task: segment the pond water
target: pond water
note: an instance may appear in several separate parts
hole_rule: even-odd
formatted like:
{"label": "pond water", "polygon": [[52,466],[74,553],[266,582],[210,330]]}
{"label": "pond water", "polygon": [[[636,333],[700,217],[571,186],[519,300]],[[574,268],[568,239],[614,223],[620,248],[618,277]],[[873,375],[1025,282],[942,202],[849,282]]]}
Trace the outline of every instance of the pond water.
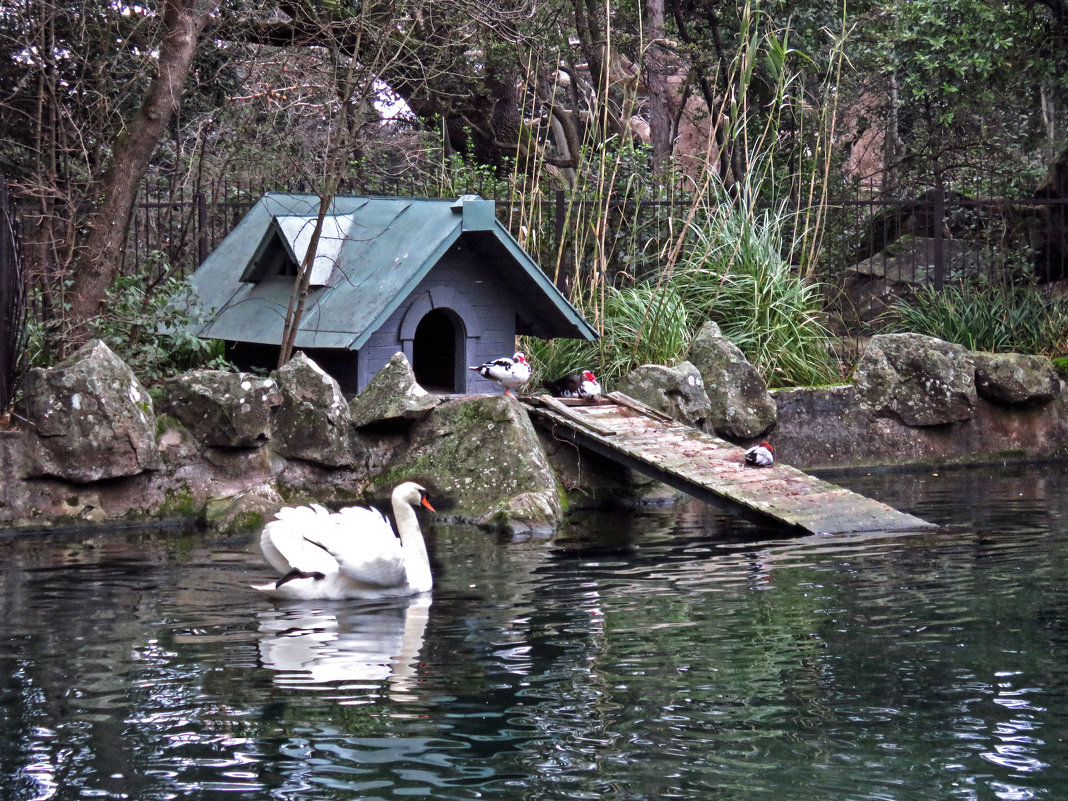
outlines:
{"label": "pond water", "polygon": [[942,525],[937,533],[796,538],[731,518],[695,502],[637,513],[578,517],[551,541],[510,543],[478,529],[430,524],[428,538],[438,582],[429,601],[273,604],[247,587],[271,574],[249,538],[219,540],[201,532],[125,532],[4,538],[0,545],[0,798],[368,799],[428,796],[437,799],[787,799],[791,800],[1068,799],[1068,466],[837,476],[832,479]]}

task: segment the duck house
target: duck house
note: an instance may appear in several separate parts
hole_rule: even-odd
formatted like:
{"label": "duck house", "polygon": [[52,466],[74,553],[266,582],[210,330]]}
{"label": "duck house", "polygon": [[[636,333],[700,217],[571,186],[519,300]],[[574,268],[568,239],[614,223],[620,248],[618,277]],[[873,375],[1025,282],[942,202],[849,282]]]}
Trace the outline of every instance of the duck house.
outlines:
{"label": "duck house", "polygon": [[[420,384],[431,391],[465,394],[496,391],[493,384],[467,368],[514,351],[516,335],[594,339],[596,333],[496,217],[494,201],[468,195],[454,200],[376,197],[336,196],[329,205],[312,265],[309,291],[294,344],[336,379],[347,396],[356,395],[398,350],[406,355]],[[191,277],[202,307],[212,311],[207,321],[195,331],[199,337],[225,341],[228,357],[242,369],[276,367],[287,309],[319,215],[320,197],[314,194],[270,193],[261,198]]]}

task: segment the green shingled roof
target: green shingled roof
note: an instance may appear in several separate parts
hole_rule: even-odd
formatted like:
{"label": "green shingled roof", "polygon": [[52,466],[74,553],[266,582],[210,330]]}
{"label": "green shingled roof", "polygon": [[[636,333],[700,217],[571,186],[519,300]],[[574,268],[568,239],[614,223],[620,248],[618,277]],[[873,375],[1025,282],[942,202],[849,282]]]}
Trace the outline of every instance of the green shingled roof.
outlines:
{"label": "green shingled roof", "polygon": [[[322,232],[303,318],[296,342],[297,347],[358,350],[461,236],[468,235],[482,248],[504,253],[502,279],[522,293],[526,315],[522,327],[535,336],[595,339],[596,333],[496,218],[493,202],[470,196],[453,200],[336,196]],[[197,332],[202,337],[238,342],[279,344],[294,278],[292,267],[304,257],[321,201],[316,194],[266,194],[195,272],[192,282],[203,305],[215,310],[213,318]]]}

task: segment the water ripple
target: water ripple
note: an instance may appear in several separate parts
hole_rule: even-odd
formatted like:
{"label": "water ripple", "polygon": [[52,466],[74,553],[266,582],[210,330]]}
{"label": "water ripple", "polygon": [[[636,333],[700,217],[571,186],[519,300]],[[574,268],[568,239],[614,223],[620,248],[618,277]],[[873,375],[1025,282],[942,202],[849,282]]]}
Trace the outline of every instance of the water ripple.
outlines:
{"label": "water ripple", "polygon": [[1068,539],[1064,493],[1044,475],[1048,501],[996,479],[983,491],[969,473],[956,497],[943,479],[891,482],[887,492],[919,493],[906,509],[965,508],[968,516],[945,529],[921,534],[788,538],[695,506],[583,522],[547,542],[511,543],[471,529],[443,526],[430,532],[438,584],[429,603],[269,604],[246,588],[265,573],[251,542],[211,541],[199,536],[86,539],[5,547],[0,632],[0,761],[5,787],[21,798],[217,798],[220,794],[301,801],[429,795],[436,798],[761,799],[776,795],[796,801],[903,799],[925,801],[1068,797],[1068,621]]}

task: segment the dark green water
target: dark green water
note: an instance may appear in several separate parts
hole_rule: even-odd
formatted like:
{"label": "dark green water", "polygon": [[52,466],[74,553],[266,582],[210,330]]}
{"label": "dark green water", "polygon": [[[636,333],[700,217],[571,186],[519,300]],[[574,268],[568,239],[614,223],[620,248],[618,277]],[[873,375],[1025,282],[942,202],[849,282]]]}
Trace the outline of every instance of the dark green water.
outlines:
{"label": "dark green water", "polygon": [[506,543],[473,528],[435,526],[428,537],[437,577],[432,603],[271,605],[246,587],[270,574],[248,540],[213,540],[200,533],[98,535],[0,543],[0,798],[261,799],[489,798],[510,799],[710,799],[795,801],[1068,798],[1068,468],[1049,465],[1018,469],[839,477],[839,482],[946,526],[934,534],[794,539],[691,504],[641,514],[579,518],[551,542]]}

